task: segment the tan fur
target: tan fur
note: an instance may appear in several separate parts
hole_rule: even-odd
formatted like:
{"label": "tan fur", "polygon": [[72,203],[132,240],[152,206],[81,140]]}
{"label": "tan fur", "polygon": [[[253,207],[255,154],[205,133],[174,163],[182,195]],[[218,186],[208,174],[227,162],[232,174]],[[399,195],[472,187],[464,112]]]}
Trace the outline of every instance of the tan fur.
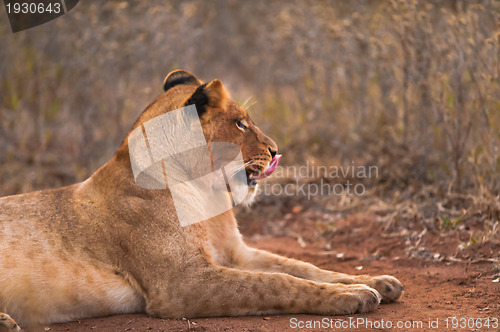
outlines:
{"label": "tan fur", "polygon": [[[9,314],[23,326],[60,322],[81,318],[123,313],[145,312],[156,317],[173,318],[209,316],[228,316],[279,313],[312,313],[325,315],[348,314],[373,310],[381,300],[392,301],[401,296],[402,286],[394,277],[353,276],[322,270],[310,264],[247,247],[242,240],[233,212],[229,211],[211,219],[185,227],[180,227],[169,190],[145,190],[136,185],[132,174],[126,138],[113,158],[84,182],[64,188],[0,198],[0,310]],[[203,131],[208,142],[217,141],[233,142],[241,147],[245,161],[252,160],[256,163],[248,168],[261,172],[271,159],[270,151],[277,152],[276,144],[255,126],[244,109],[229,100],[221,82],[215,79],[203,89],[208,97],[207,111],[201,118]],[[193,76],[191,83],[173,86],[153,102],[142,114],[131,130],[160,114],[182,107],[201,82]],[[4,313],[0,318],[0,330],[15,331],[17,325]],[[235,126],[235,119],[243,119],[250,125],[244,133]],[[175,77],[193,74],[178,70]]]}

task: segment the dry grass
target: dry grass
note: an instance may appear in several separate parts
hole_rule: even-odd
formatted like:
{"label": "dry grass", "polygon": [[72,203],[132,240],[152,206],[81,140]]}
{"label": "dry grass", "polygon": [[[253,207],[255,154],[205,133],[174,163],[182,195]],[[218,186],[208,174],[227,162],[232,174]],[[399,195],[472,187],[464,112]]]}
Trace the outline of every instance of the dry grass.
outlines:
{"label": "dry grass", "polygon": [[500,211],[500,56],[499,3],[492,1],[373,1],[367,2],[305,1],[292,4],[281,1],[183,1],[126,3],[111,0],[105,4],[80,3],[70,14],[44,26],[17,34],[10,34],[5,15],[0,15],[1,48],[0,59],[0,196],[72,183],[87,177],[109,158],[138,114],[161,90],[162,79],[172,69],[185,68],[205,79],[219,77],[226,83],[234,98],[242,103],[250,96],[250,111],[257,123],[278,142],[288,164],[303,164],[305,159],[327,164],[351,163],[379,166],[380,177],[370,182],[372,207],[387,210],[384,219],[388,229],[433,226],[446,233],[461,225],[474,225],[478,239],[498,239]]}

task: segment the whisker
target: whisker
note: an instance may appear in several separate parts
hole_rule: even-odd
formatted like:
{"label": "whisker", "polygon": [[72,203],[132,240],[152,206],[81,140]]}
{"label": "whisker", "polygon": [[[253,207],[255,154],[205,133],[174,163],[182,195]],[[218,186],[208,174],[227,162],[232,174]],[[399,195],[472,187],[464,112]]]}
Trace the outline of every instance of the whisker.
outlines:
{"label": "whisker", "polygon": [[235,167],[232,168],[228,170],[228,172],[232,173],[228,179],[230,179],[234,177],[239,171],[244,169],[248,166],[251,166],[258,165],[258,163],[252,160],[251,160],[242,165]]}
{"label": "whisker", "polygon": [[254,161],[249,161],[247,162],[242,165],[235,166],[229,169],[229,171],[232,171],[241,169],[246,167],[252,164],[253,162]]}
{"label": "whisker", "polygon": [[[228,171],[230,171],[230,172],[235,174],[240,171],[245,169],[247,167],[243,166],[239,166],[241,167],[234,168]],[[250,164],[246,166],[252,166],[256,164]]]}
{"label": "whisker", "polygon": [[249,102],[253,97],[251,96],[249,97],[245,100],[241,106],[243,108],[246,110],[247,110],[251,107],[257,103],[257,101],[252,102],[254,103],[249,104]]}

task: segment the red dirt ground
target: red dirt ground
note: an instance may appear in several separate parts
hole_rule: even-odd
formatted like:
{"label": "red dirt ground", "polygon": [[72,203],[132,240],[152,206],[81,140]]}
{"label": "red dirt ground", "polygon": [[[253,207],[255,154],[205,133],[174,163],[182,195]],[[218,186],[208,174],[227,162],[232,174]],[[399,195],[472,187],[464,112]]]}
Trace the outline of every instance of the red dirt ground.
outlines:
{"label": "red dirt ground", "polygon": [[[269,223],[261,222],[244,223],[242,229],[250,245],[313,263],[322,268],[353,274],[389,274],[399,278],[405,287],[404,295],[396,303],[380,305],[375,312],[359,315],[327,317],[332,330],[345,326],[344,330],[355,330],[354,325],[347,325],[350,319],[364,319],[366,323],[356,327],[371,330],[377,327],[390,331],[389,324],[396,329],[398,321],[409,325],[398,330],[464,330],[459,327],[464,321],[451,319],[473,319],[465,322],[465,330],[500,330],[500,283],[493,281],[498,279],[498,265],[493,264],[490,259],[459,260],[450,255],[457,249],[457,240],[453,237],[434,236],[426,237],[425,246],[428,250],[408,251],[408,243],[403,236],[385,235],[377,224],[359,217],[353,217],[340,221],[333,232],[319,234],[317,228],[308,222],[300,222],[300,213],[279,225],[300,236],[277,236],[265,231]],[[300,321],[304,324],[321,321],[325,317],[310,315],[285,315],[245,317],[204,318],[185,320],[168,320],[151,318],[145,315],[124,315],[84,320],[27,330],[32,331],[220,331],[281,331],[290,330]],[[468,252],[466,257],[483,257],[482,252],[498,253],[498,245],[487,243]],[[478,328],[479,318],[484,324],[489,318],[490,327]],[[313,330],[329,330],[317,325]]]}

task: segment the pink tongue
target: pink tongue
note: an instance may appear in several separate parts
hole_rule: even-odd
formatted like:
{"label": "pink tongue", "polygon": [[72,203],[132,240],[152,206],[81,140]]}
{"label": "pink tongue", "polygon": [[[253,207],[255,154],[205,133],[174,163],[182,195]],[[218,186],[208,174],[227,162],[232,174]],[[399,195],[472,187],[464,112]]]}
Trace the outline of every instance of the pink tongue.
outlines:
{"label": "pink tongue", "polygon": [[254,176],[253,179],[258,180],[263,179],[271,175],[274,171],[278,165],[281,155],[276,155],[271,161],[269,167],[262,173]]}

